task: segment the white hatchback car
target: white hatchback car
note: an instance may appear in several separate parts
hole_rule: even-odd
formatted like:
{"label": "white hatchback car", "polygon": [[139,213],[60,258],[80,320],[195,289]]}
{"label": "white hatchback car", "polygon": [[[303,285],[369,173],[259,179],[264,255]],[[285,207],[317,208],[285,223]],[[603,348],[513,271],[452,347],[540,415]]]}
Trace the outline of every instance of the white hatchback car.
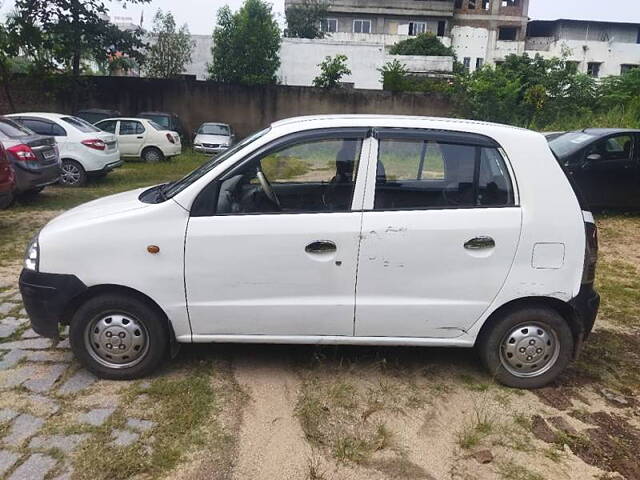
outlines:
{"label": "white hatchback car", "polygon": [[55,137],[59,150],[61,162],[61,183],[70,186],[83,186],[90,176],[101,177],[123,164],[115,135],[102,131],[80,118],[64,114],[36,112],[38,113],[26,113],[10,114],[6,116],[20,123],[38,134]]}
{"label": "white hatchback car", "polygon": [[139,158],[147,162],[154,163],[181,154],[182,148],[179,133],[168,130],[151,120],[139,118],[110,118],[98,122],[94,125],[102,130],[117,135],[121,156]]}
{"label": "white hatchback car", "polygon": [[542,135],[524,129],[462,120],[387,116],[317,116],[280,121],[250,137],[178,181],[103,198],[68,211],[46,225],[28,247],[20,289],[35,332],[56,337],[59,323],[69,324],[72,351],[88,369],[107,379],[135,378],[151,373],[177,343],[232,342],[476,347],[487,369],[503,384],[526,388],[540,387],[558,376],[578,352],[595,321],[600,298],[593,288],[598,239],[592,214],[584,210]]}

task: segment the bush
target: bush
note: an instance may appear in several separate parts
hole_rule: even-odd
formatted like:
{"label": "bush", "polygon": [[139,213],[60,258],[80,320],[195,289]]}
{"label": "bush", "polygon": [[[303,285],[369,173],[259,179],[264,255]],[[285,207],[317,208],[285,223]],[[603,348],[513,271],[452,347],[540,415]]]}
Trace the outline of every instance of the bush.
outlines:
{"label": "bush", "polygon": [[334,57],[327,56],[323,62],[318,65],[321,69],[321,74],[314,79],[313,83],[314,87],[332,89],[340,86],[340,81],[344,75],[350,75],[351,71],[346,64],[348,58],[344,55],[339,54]]}
{"label": "bush", "polygon": [[434,35],[430,33],[426,33],[407,40],[401,41],[392,46],[390,50],[390,54],[395,55],[407,55],[430,56],[455,56],[453,48],[444,46],[440,40]]}

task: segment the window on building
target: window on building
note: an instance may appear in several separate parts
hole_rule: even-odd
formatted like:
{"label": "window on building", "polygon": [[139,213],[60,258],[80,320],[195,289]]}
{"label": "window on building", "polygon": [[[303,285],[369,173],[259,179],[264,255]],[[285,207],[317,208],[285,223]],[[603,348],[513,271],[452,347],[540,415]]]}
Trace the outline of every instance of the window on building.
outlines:
{"label": "window on building", "polygon": [[410,22],[409,25],[409,35],[418,35],[426,33],[427,28],[427,24],[424,22]]}
{"label": "window on building", "polygon": [[513,41],[517,40],[518,31],[518,27],[500,27],[498,33],[498,40],[503,41]]}
{"label": "window on building", "polygon": [[454,7],[454,8],[458,9],[462,9],[463,5],[463,0],[455,0]]}
{"label": "window on building", "polygon": [[568,61],[567,60],[566,65],[567,70],[573,73],[577,73],[579,71],[580,63],[581,62],[575,61]]}
{"label": "window on building", "polygon": [[587,66],[587,74],[592,77],[597,79],[600,75],[601,63],[597,62],[589,62]]}
{"label": "window on building", "polygon": [[371,20],[368,20],[358,19],[353,21],[353,33],[371,33]]}
{"label": "window on building", "polygon": [[623,75],[634,69],[636,69],[640,68],[640,65],[634,64],[622,64],[621,67],[621,75]]}
{"label": "window on building", "polygon": [[483,67],[484,63],[484,59],[482,58],[477,58],[476,61],[476,70],[481,69]]}
{"label": "window on building", "polygon": [[464,57],[463,62],[463,66],[466,71],[469,71],[471,63],[471,58],[469,57]]}
{"label": "window on building", "polygon": [[482,9],[486,11],[490,10],[490,0],[483,0],[482,5]]}
{"label": "window on building", "polygon": [[446,30],[446,21],[442,20],[440,21],[438,21],[437,36],[441,37],[445,36]]}
{"label": "window on building", "polygon": [[338,20],[334,18],[328,18],[321,20],[321,22],[320,27],[322,32],[327,33],[336,33],[338,30]]}
{"label": "window on building", "polygon": [[503,7],[515,7],[519,5],[520,1],[521,0],[502,0],[501,5]]}
{"label": "window on building", "polygon": [[476,9],[476,0],[468,0],[468,9]]}

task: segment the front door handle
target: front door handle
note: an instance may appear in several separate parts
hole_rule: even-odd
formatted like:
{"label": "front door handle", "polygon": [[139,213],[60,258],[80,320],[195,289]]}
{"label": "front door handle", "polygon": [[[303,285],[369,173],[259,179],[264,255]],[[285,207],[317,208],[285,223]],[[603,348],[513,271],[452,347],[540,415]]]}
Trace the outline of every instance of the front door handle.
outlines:
{"label": "front door handle", "polygon": [[494,239],[488,236],[481,236],[472,239],[468,241],[464,244],[464,248],[470,250],[477,250],[491,248],[495,248],[495,243]]}
{"label": "front door handle", "polygon": [[320,241],[316,241],[309,244],[304,248],[307,253],[316,254],[331,253],[336,251],[337,247],[335,243],[331,241],[325,240]]}

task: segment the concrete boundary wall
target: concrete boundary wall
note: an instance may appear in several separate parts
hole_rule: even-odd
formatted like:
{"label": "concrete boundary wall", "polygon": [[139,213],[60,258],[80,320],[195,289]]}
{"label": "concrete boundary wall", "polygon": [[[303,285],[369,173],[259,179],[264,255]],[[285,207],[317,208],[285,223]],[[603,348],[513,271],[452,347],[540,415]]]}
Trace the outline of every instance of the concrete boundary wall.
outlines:
{"label": "concrete boundary wall", "polygon": [[[307,87],[273,86],[251,87],[199,81],[189,78],[182,78],[169,80],[120,77],[81,77],[81,85],[77,90],[78,108],[105,108],[118,110],[124,115],[133,115],[142,111],[165,111],[177,113],[182,119],[187,129],[191,131],[207,120],[231,123],[240,138],[277,120],[293,116],[313,114],[355,114],[359,113],[449,116],[452,112],[452,107],[448,100],[439,95],[410,93],[394,93],[372,90],[357,90],[345,89],[329,91]],[[62,77],[44,81],[19,76],[10,87],[17,111],[40,111],[72,113],[73,109],[72,80]],[[0,114],[11,113],[4,92],[0,88]]]}

